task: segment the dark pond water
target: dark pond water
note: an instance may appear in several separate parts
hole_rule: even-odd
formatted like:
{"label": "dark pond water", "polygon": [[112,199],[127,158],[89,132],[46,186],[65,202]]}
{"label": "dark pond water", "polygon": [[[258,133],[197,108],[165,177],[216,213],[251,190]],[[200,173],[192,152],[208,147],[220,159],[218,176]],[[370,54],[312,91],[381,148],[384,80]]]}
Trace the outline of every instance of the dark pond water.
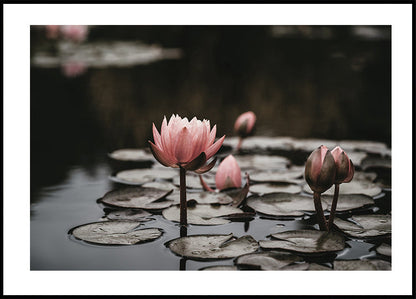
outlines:
{"label": "dark pond water", "polygon": [[[116,149],[145,147],[151,136],[152,121],[159,127],[163,116],[173,114],[210,119],[218,128],[218,136],[232,136],[234,119],[241,113],[251,109],[258,115],[257,135],[313,138],[367,140],[385,142],[389,147],[391,142],[390,63],[390,27],[336,27],[205,26],[136,26],[132,27],[98,26],[91,28],[87,41],[68,50],[62,42],[47,40],[41,27],[31,27],[31,270],[194,270],[213,265],[233,265],[233,259],[206,262],[183,259],[173,254],[163,243],[179,237],[179,227],[158,214],[152,216],[153,220],[145,223],[144,227],[159,227],[164,231],[163,236],[152,242],[131,246],[102,246],[89,244],[72,237],[68,232],[73,227],[100,220],[105,214],[105,207],[95,201],[107,192],[121,186],[108,179],[115,172],[106,154]],[[236,236],[250,235],[257,240],[263,240],[273,233],[286,230],[316,227],[314,215],[293,219],[274,219],[257,213],[253,220],[214,226],[189,226],[187,235],[232,233]],[[337,253],[335,259],[384,258],[374,251],[374,247],[389,240],[347,240],[349,248]],[[65,51],[83,52],[78,58],[85,63],[83,72],[76,76],[68,76],[60,64],[65,58]],[[369,208],[372,213],[389,213],[390,191],[385,189],[375,205]],[[93,60],[86,53],[98,45],[105,48],[105,53],[118,57],[116,64],[92,54]],[[122,58],[138,41],[145,56],[126,61]],[[61,57],[50,65],[38,57]],[[153,54],[161,49],[165,49],[166,55]],[[333,261],[334,255],[328,260],[318,261],[322,263]],[[294,164],[302,165],[302,156]]]}

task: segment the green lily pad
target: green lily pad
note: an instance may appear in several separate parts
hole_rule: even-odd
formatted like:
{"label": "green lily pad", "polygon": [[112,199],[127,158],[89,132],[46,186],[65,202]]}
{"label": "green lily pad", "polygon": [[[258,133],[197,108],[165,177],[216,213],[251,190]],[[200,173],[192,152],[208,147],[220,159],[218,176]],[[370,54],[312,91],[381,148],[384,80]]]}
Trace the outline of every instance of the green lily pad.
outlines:
{"label": "green lily pad", "polygon": [[303,190],[300,186],[294,184],[282,183],[264,183],[262,184],[257,184],[250,186],[250,192],[254,193],[263,194],[273,193],[277,192],[288,193],[294,194],[299,193]]}
{"label": "green lily pad", "polygon": [[361,166],[363,160],[367,157],[367,153],[355,151],[348,151],[347,154],[348,156],[355,166]]}
{"label": "green lily pad", "polygon": [[156,161],[151,153],[143,149],[119,149],[109,154],[109,157],[116,160],[125,161],[139,162],[146,161]]}
{"label": "green lily pad", "polygon": [[373,172],[355,171],[354,175],[353,180],[362,181],[373,182],[376,180],[377,176],[378,175],[374,172]]}
{"label": "green lily pad", "polygon": [[347,221],[337,218],[334,219],[334,224],[341,230],[348,235],[353,237],[360,238],[374,237],[389,234],[391,233],[391,215],[376,215],[360,215],[352,216],[352,221]]}
{"label": "green lily pad", "polygon": [[153,215],[143,210],[132,210],[128,209],[126,210],[121,210],[113,211],[109,213],[105,216],[105,219],[112,220],[128,220],[133,221],[144,222],[152,220],[151,218],[147,218]]}
{"label": "green lily pad", "polygon": [[100,201],[105,204],[112,206],[124,208],[142,209],[149,210],[156,210],[163,209],[169,207],[173,204],[173,201],[164,199],[169,194],[173,191],[169,191],[161,190],[153,188],[135,187],[130,187],[122,189],[113,191],[106,193]]}
{"label": "green lily pad", "polygon": [[303,178],[304,167],[294,166],[288,169],[276,170],[257,170],[250,173],[250,180],[254,182],[284,182],[288,183],[297,182],[299,178]]}
{"label": "green lily pad", "polygon": [[237,258],[235,262],[239,267],[247,268],[253,268],[263,270],[283,270],[287,266],[293,263],[304,261],[301,257],[295,255],[287,252],[281,252],[269,251],[267,252],[262,252],[243,255]]}
{"label": "green lily pad", "polygon": [[[254,136],[245,138],[240,149],[245,150],[249,150],[260,149],[264,150],[273,149],[279,149],[288,150],[292,149],[293,138],[287,137],[279,137],[257,136]],[[224,141],[223,145],[228,146],[232,148],[236,148],[239,141],[239,137],[227,137]]]}
{"label": "green lily pad", "polygon": [[353,260],[339,261],[335,260],[334,263],[334,270],[342,271],[357,270],[361,271],[364,270],[391,270],[391,263],[381,260]]}
{"label": "green lily pad", "polygon": [[[228,204],[232,202],[233,202],[233,198],[227,194],[222,192],[211,192],[205,191],[203,192],[188,192],[187,195],[187,200],[190,201],[190,200],[194,200],[199,204]],[[171,194],[168,198],[168,199],[173,200],[175,204],[179,204],[180,200],[180,196],[175,196],[175,194]]]}
{"label": "green lily pad", "polygon": [[242,156],[234,156],[238,164],[242,170],[253,169],[261,169],[259,170],[268,169],[286,169],[290,162],[287,158],[279,156],[254,155],[244,155]]}
{"label": "green lily pad", "polygon": [[[351,182],[347,183],[340,184],[339,189],[339,194],[363,194],[368,196],[373,197],[381,193],[381,188],[377,185],[373,183],[366,181],[362,181],[354,180],[354,178]],[[333,186],[323,193],[321,194],[331,195],[335,194],[334,193],[334,184]],[[303,187],[303,190],[308,193],[312,194],[313,193],[309,186],[306,183]]]}
{"label": "green lily pad", "polygon": [[[197,189],[201,189],[203,188],[200,182],[200,180],[199,176],[194,174],[190,172],[186,174],[186,187],[188,188]],[[215,177],[211,172],[209,173],[202,174],[202,176],[207,185],[215,189]],[[178,186],[180,186],[180,180],[179,176],[175,176],[173,179],[173,183]]]}
{"label": "green lily pad", "polygon": [[72,230],[72,235],[78,239],[92,243],[108,245],[131,245],[151,241],[159,238],[162,234],[161,229],[157,228],[136,229],[140,226],[140,222],[132,221],[104,221],[102,222],[97,222],[83,225],[77,227]]}
{"label": "green lily pad", "polygon": [[171,251],[178,255],[192,259],[202,260],[209,259],[224,259],[233,258],[245,254],[255,252],[259,248],[257,241],[250,236],[245,236],[235,239],[232,233],[227,235],[197,235],[179,238],[169,241],[166,245]]}
{"label": "green lily pad", "polygon": [[390,170],[391,168],[391,157],[370,156],[363,160],[361,166],[364,171],[376,169],[383,169]]}
{"label": "green lily pad", "polygon": [[310,263],[308,269],[306,270],[317,271],[325,271],[332,270],[332,269],[326,266],[325,266],[318,264],[314,263]]}
{"label": "green lily pad", "polygon": [[324,145],[330,149],[334,148],[337,145],[335,141],[331,140],[321,139],[293,139],[293,149],[296,150],[301,150],[307,152],[311,152],[313,151],[322,145]]}
{"label": "green lily pad", "polygon": [[272,237],[279,240],[264,240],[259,242],[261,248],[268,249],[281,249],[303,253],[318,253],[333,252],[343,250],[345,246],[345,240],[342,235],[331,231],[329,232],[313,230],[296,230],[292,231],[289,231],[273,234]]}
{"label": "green lily pad", "polygon": [[[336,211],[347,211],[362,207],[368,205],[374,204],[374,200],[370,197],[362,194],[340,194],[338,198],[338,201],[336,207]],[[322,195],[321,200],[327,204],[327,210],[330,212],[333,199],[333,196],[327,195]]]}
{"label": "green lily pad", "polygon": [[376,249],[376,252],[382,255],[389,256],[391,256],[391,245],[390,245],[384,243],[380,244]]}
{"label": "green lily pad", "polygon": [[111,179],[119,183],[134,185],[141,185],[146,183],[151,182],[157,179],[170,180],[174,178],[174,177],[178,175],[178,171],[168,168],[152,168],[150,169],[139,169],[125,170],[117,173],[115,177],[111,177]]}
{"label": "green lily pad", "polygon": [[[231,221],[219,217],[231,214],[242,213],[244,212],[240,209],[229,206],[220,205],[216,206],[203,204],[196,204],[195,206],[187,208],[187,220],[189,224],[202,225],[219,225],[228,223]],[[164,210],[162,213],[163,217],[170,221],[179,222],[180,218],[180,211],[179,206],[176,205]]]}
{"label": "green lily pad", "polygon": [[168,182],[159,181],[156,181],[152,182],[146,183],[140,186],[147,188],[153,188],[161,190],[170,191],[170,190],[179,191],[179,188],[173,184]]}
{"label": "green lily pad", "polygon": [[348,140],[346,141],[341,141],[339,145],[342,149],[348,153],[348,152],[353,150],[366,152],[367,153],[385,155],[390,155],[391,157],[391,150],[387,148],[387,145],[383,143],[379,142],[367,141],[358,141]]}
{"label": "green lily pad", "polygon": [[207,271],[234,271],[239,269],[235,266],[229,265],[216,265],[218,266],[213,266],[205,267],[198,270]]}
{"label": "green lily pad", "polygon": [[[305,211],[315,211],[314,203],[312,198],[300,195],[291,194],[287,193],[271,193],[261,196],[252,196],[247,199],[247,205],[256,211],[265,214],[275,216],[303,216]],[[326,202],[322,202],[323,209],[327,208]]]}

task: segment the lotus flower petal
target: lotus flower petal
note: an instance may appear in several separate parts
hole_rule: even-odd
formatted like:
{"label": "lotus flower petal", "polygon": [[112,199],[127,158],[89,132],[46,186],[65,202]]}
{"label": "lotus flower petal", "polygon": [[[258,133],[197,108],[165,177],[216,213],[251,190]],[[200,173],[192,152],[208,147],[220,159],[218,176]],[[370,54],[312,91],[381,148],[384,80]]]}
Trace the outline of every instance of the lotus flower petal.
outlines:
{"label": "lotus flower petal", "polygon": [[313,191],[320,193],[324,192],[331,187],[334,182],[336,173],[336,168],[334,159],[332,155],[325,146],[321,145],[318,149],[314,150],[308,158],[305,167],[305,178],[308,184]]}
{"label": "lotus flower petal", "polygon": [[331,152],[332,155],[334,159],[336,168],[336,172],[335,183],[338,184],[345,182],[348,182],[352,180],[354,173],[354,167],[352,163],[352,162],[347,155],[342,149],[341,147],[337,146]]}
{"label": "lotus flower petal", "polygon": [[175,161],[169,159],[169,157],[164,154],[165,153],[160,150],[159,150],[157,146],[155,145],[150,141],[149,141],[151,148],[150,146],[153,155],[158,162],[167,167],[179,167],[175,165]]}
{"label": "lotus flower petal", "polygon": [[225,138],[225,135],[222,137],[213,144],[205,151],[207,158],[208,159],[212,157],[220,148],[222,145]]}
{"label": "lotus flower petal", "polygon": [[215,166],[217,159],[218,158],[214,158],[210,163],[194,171],[197,172],[195,173],[202,174],[209,171],[210,170]]}

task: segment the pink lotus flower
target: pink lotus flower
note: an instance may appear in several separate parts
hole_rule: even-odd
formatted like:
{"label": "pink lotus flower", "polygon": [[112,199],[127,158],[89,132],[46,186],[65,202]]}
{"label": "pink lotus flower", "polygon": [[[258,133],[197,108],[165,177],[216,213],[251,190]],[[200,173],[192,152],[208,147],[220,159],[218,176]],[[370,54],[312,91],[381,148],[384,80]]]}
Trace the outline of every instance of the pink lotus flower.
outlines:
{"label": "pink lotus flower", "polygon": [[209,119],[201,121],[194,117],[190,122],[186,117],[182,118],[177,115],[172,115],[168,123],[165,116],[163,120],[160,134],[153,123],[153,131],[154,143],[149,141],[153,155],[162,165],[169,167],[178,168],[178,167],[194,171],[198,173],[203,173],[209,171],[215,165],[216,159],[206,165],[205,164],[219,149],[224,141],[225,135],[214,143],[216,132],[216,124],[211,131]]}
{"label": "pink lotus flower", "polygon": [[354,166],[352,162],[344,151],[338,146],[331,151],[331,153],[335,161],[336,171],[335,184],[346,183],[350,182],[352,180],[354,173]]}
{"label": "pink lotus flower", "polygon": [[221,190],[229,188],[240,188],[242,183],[241,178],[241,171],[239,166],[235,158],[231,155],[229,155],[221,162],[218,168],[215,179],[217,189]]}
{"label": "pink lotus flower", "polygon": [[80,42],[84,41],[87,37],[88,33],[88,26],[86,25],[65,25],[61,26],[61,31],[64,38],[71,40],[75,42]]}
{"label": "pink lotus flower", "polygon": [[45,26],[46,30],[46,37],[50,39],[54,39],[58,38],[59,34],[60,26],[58,25],[47,25]]}
{"label": "pink lotus flower", "polygon": [[305,169],[305,178],[307,182],[311,189],[315,192],[320,193],[324,192],[331,187],[334,183],[336,172],[336,168],[334,159],[332,155],[325,146],[321,145],[318,149],[314,150],[308,158],[306,162]]}
{"label": "pink lotus flower", "polygon": [[240,115],[236,120],[234,125],[234,129],[237,134],[241,137],[244,138],[248,136],[252,133],[256,120],[256,116],[251,110]]}

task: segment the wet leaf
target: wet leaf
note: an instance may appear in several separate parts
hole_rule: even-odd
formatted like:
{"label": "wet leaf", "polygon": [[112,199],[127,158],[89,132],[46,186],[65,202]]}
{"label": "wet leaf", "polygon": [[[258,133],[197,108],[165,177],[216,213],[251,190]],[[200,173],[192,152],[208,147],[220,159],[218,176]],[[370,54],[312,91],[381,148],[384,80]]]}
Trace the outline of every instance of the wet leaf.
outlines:
{"label": "wet leaf", "polygon": [[[366,205],[369,205],[374,204],[374,200],[370,197],[362,194],[340,194],[338,198],[338,201],[336,207],[336,211],[338,212],[343,211],[347,211],[362,207]],[[330,212],[333,199],[333,196],[329,195],[322,195],[321,197],[321,201],[324,201],[327,205],[327,210]]]}
{"label": "wet leaf", "polygon": [[295,231],[290,231],[273,234],[272,237],[279,240],[270,240],[259,241],[261,248],[268,249],[281,249],[304,253],[319,253],[339,251],[344,249],[345,245],[344,237],[340,234],[331,231],[329,232],[313,230],[293,230]]}
{"label": "wet leaf", "polygon": [[143,210],[119,210],[117,211],[113,211],[109,213],[105,216],[106,219],[111,220],[126,220],[143,222],[152,220],[151,218],[147,218],[153,215]]}
{"label": "wet leaf", "polygon": [[216,266],[210,266],[199,269],[199,270],[208,271],[234,271],[239,269],[235,266],[229,265],[218,265]]}
{"label": "wet leaf", "polygon": [[72,235],[77,238],[92,243],[110,245],[132,245],[157,239],[162,235],[161,229],[155,228],[137,229],[141,222],[129,221],[103,221],[79,226],[72,230]]}
{"label": "wet leaf", "polygon": [[288,193],[294,194],[299,193],[303,190],[300,186],[294,184],[278,183],[266,183],[264,184],[257,184],[250,186],[250,190],[252,193],[265,194],[277,192]]}
{"label": "wet leaf", "polygon": [[[263,150],[272,149],[281,149],[288,150],[292,149],[293,145],[293,138],[287,137],[278,137],[256,136],[245,138],[240,149],[245,150],[252,150],[259,149]],[[236,148],[239,141],[239,137],[227,137],[224,141],[223,145],[228,146],[232,148]]]}
{"label": "wet leaf", "polygon": [[[179,189],[174,185],[172,183],[159,181],[154,181],[156,182],[152,182],[146,183],[140,186],[147,188],[153,188],[167,191],[174,190],[174,192],[177,191],[179,192]],[[170,197],[172,195],[171,193]]]}
{"label": "wet leaf", "polygon": [[[287,193],[271,193],[261,196],[252,196],[247,199],[247,205],[256,211],[265,214],[275,216],[300,216],[304,215],[304,211],[315,211],[314,203],[312,198],[300,195],[296,195]],[[326,202],[322,202],[323,209],[327,208]]]}
{"label": "wet leaf", "polygon": [[352,221],[346,221],[335,217],[334,223],[338,228],[348,235],[353,237],[362,238],[379,236],[389,234],[391,233],[391,215],[379,215],[376,214],[372,215],[360,215],[352,216]]}
{"label": "wet leaf", "polygon": [[297,150],[301,150],[307,152],[311,152],[318,148],[319,146],[324,145],[329,149],[331,150],[332,148],[336,147],[337,143],[336,142],[332,140],[320,139],[293,139],[293,149]]}
{"label": "wet leaf", "polygon": [[237,239],[233,239],[233,234],[227,235],[198,235],[179,238],[168,242],[167,247],[176,254],[193,259],[222,259],[233,258],[245,254],[257,251],[258,247],[258,243],[250,236],[244,236]]}
{"label": "wet leaf", "polygon": [[117,182],[126,184],[139,185],[146,183],[151,182],[157,179],[171,180],[173,178],[178,175],[178,172],[172,169],[166,168],[152,168],[150,169],[141,169],[125,170],[118,173],[112,179]]}
{"label": "wet leaf", "polygon": [[[347,183],[340,184],[339,189],[339,194],[363,194],[368,196],[373,197],[381,193],[381,188],[375,184],[367,181],[362,181],[354,180],[354,178],[351,182]],[[332,195],[334,194],[334,186],[332,186],[332,187],[323,193],[321,194]],[[313,193],[309,186],[306,183],[303,187],[303,190],[308,193],[312,194]]]}
{"label": "wet leaf", "polygon": [[348,156],[351,160],[355,166],[361,166],[362,161],[367,157],[367,154],[363,152],[351,151],[347,151],[347,154]]}
{"label": "wet leaf", "polygon": [[[199,176],[194,174],[191,172],[187,172],[186,177],[186,187],[188,188],[197,189],[201,189],[203,188],[200,182]],[[211,172],[202,174],[202,176],[207,185],[215,189],[215,176],[214,176]],[[180,185],[180,180],[179,176],[175,176],[173,179],[173,183],[178,186]]]}
{"label": "wet leaf", "polygon": [[334,270],[344,271],[355,270],[391,270],[391,263],[381,260],[353,260],[339,261],[335,260],[334,263]]}
{"label": "wet leaf", "polygon": [[309,265],[309,266],[307,270],[316,271],[323,271],[332,270],[332,269],[326,266],[320,265],[321,264],[312,263],[310,264]]}
{"label": "wet leaf", "polygon": [[368,153],[374,154],[387,155],[391,156],[391,152],[392,151],[387,148],[386,144],[380,142],[366,141],[354,141],[351,140],[347,141],[341,141],[339,145],[344,151],[348,152],[352,150],[362,151]]}
{"label": "wet leaf", "polygon": [[284,267],[296,262],[300,262],[304,259],[293,254],[286,252],[269,251],[267,252],[262,252],[243,255],[237,258],[235,262],[239,267],[247,268],[254,268],[262,270],[282,270]]}
{"label": "wet leaf", "polygon": [[150,210],[155,210],[167,208],[173,204],[174,201],[163,199],[173,191],[169,191],[161,190],[153,188],[135,187],[129,187],[131,188],[126,188],[109,192],[99,201],[103,203],[112,206],[127,208],[141,209]]}
{"label": "wet leaf", "polygon": [[288,183],[297,182],[297,179],[302,178],[304,171],[304,167],[294,166],[288,169],[274,170],[267,170],[269,169],[262,170],[257,170],[250,173],[250,180],[254,182],[283,182]]}
{"label": "wet leaf", "polygon": [[[228,204],[232,202],[234,200],[228,194],[221,192],[212,192],[204,191],[202,192],[188,192],[187,195],[187,199],[188,201],[193,200],[200,204]],[[179,196],[174,197],[174,195],[173,194],[168,197],[168,199],[172,200],[176,203],[174,204],[179,204],[180,200]]]}
{"label": "wet leaf", "polygon": [[390,170],[391,168],[391,157],[387,157],[371,156],[363,160],[361,166],[364,171],[383,169]]}
{"label": "wet leaf", "polygon": [[125,161],[141,162],[146,161],[156,161],[151,153],[143,149],[119,149],[109,154],[109,157],[116,160]]}
{"label": "wet leaf", "polygon": [[234,156],[238,164],[242,170],[253,169],[261,169],[259,170],[268,169],[286,169],[290,162],[287,158],[279,156],[254,155],[241,155],[239,156]]}
{"label": "wet leaf", "polygon": [[[240,213],[244,212],[240,209],[234,207],[221,205],[217,206],[202,204],[196,204],[195,206],[187,208],[187,219],[189,224],[202,225],[218,225],[228,223],[231,221],[219,217],[231,214]],[[179,222],[180,211],[179,206],[176,205],[164,210],[162,213],[163,217],[170,221]]]}
{"label": "wet leaf", "polygon": [[391,256],[391,245],[390,245],[384,243],[380,244],[376,249],[376,252],[382,255],[389,256]]}

